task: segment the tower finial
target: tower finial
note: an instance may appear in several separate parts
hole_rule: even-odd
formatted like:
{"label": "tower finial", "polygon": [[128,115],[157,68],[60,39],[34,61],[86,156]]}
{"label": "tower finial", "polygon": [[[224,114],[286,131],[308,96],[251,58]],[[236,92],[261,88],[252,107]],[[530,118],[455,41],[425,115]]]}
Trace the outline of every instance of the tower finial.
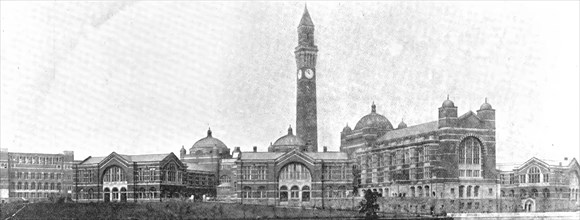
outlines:
{"label": "tower finial", "polygon": [[288,131],[288,135],[292,135],[293,133],[291,125],[289,125]]}
{"label": "tower finial", "polygon": [[372,113],[376,113],[376,106],[373,100],[371,107],[371,111]]}
{"label": "tower finial", "polygon": [[207,135],[208,137],[212,137],[212,132],[210,127],[208,127]]}
{"label": "tower finial", "polygon": [[447,100],[449,100],[449,94],[447,94]]}
{"label": "tower finial", "polygon": [[485,97],[485,103],[487,103],[487,97]]}

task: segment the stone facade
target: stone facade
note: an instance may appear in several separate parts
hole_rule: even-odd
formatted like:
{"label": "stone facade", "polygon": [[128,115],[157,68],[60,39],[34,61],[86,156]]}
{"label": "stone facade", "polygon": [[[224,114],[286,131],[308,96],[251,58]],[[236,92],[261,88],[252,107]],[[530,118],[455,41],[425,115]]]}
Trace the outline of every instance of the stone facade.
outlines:
{"label": "stone facade", "polygon": [[73,180],[72,180],[74,157],[74,152],[70,151],[65,151],[61,154],[27,153],[8,152],[7,149],[2,148],[0,151],[0,198],[2,203],[7,202],[24,200],[33,201],[38,201],[47,200],[51,197],[67,197],[71,194]]}

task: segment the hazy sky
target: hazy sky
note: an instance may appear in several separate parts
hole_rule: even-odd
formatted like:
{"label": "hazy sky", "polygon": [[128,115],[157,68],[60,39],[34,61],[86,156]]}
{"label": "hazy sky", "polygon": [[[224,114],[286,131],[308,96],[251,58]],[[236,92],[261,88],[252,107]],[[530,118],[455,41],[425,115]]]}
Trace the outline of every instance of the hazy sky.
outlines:
{"label": "hazy sky", "polygon": [[[1,1],[1,147],[20,152],[57,152],[75,150],[75,159],[106,155],[113,151],[123,154],[137,154],[178,152],[183,144],[188,150],[194,142],[204,137],[210,125],[214,135],[232,148],[240,145],[244,151],[256,145],[261,152],[295,124],[296,82],[294,48],[297,44],[297,26],[304,9],[304,2],[124,2],[7,2]],[[341,129],[348,123],[352,128],[360,118],[369,113],[372,101],[376,102],[378,113],[384,114],[395,127],[403,119],[409,126],[436,120],[438,109],[448,93],[459,109],[459,114],[477,110],[486,97],[496,110],[497,144],[497,159],[499,163],[524,161],[533,156],[554,159],[579,156],[579,99],[579,2],[421,2],[309,2],[308,7],[316,28],[315,37],[319,49],[317,71],[319,146],[329,146],[330,150],[339,150]]]}

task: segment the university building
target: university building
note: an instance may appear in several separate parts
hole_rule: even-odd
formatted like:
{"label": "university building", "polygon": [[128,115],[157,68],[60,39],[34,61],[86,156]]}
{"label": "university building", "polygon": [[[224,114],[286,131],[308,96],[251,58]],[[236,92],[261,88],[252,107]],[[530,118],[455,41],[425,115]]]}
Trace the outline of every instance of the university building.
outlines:
{"label": "university building", "polygon": [[0,195],[3,200],[45,198],[52,195],[72,193],[72,199],[81,202],[153,202],[179,198],[208,198],[220,201],[252,204],[352,209],[358,205],[364,190],[370,189],[381,196],[378,201],[381,211],[414,213],[447,212],[517,212],[579,210],[579,181],[580,167],[575,158],[561,163],[533,158],[520,165],[508,167],[496,165],[496,143],[495,110],[487,100],[474,112],[469,110],[459,116],[458,106],[448,98],[432,109],[438,116],[431,121],[409,126],[401,121],[395,128],[374,102],[370,107],[370,112],[362,117],[352,128],[347,125],[341,132],[340,152],[329,152],[325,146],[318,148],[316,79],[318,74],[316,67],[318,48],[315,43],[314,24],[306,7],[297,28],[298,44],[294,49],[296,64],[296,102],[296,130],[289,126],[287,134],[279,138],[261,151],[255,145],[251,151],[241,151],[241,147],[234,147],[233,151],[210,130],[187,150],[183,145],[177,157],[172,153],[147,155],[128,155],[113,153],[103,157],[89,157],[81,161],[73,161],[73,153],[56,154],[12,153],[3,148],[0,157]]}
{"label": "university building", "polygon": [[28,201],[36,201],[47,200],[52,197],[67,197],[72,193],[74,153],[73,151],[65,151],[61,154],[27,153],[10,152],[5,147],[0,150],[0,199],[2,203],[6,202],[27,200]]}
{"label": "university building", "polygon": [[534,157],[522,164],[514,165],[503,165],[497,166],[503,170],[499,170],[501,187],[500,196],[498,202],[501,210],[511,212],[532,211],[556,211],[577,210],[580,205],[579,185],[580,171],[580,167],[576,159],[569,160],[565,157],[563,161],[556,161],[540,159]]}

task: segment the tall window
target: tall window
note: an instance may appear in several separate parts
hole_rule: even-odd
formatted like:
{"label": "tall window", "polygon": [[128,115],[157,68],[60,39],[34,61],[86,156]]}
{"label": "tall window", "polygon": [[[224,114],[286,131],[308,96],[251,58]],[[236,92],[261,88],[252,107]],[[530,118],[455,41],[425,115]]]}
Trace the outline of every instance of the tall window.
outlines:
{"label": "tall window", "polygon": [[538,167],[530,167],[532,168],[528,169],[528,179],[529,183],[539,183],[540,181],[540,175],[541,173]]}
{"label": "tall window", "polygon": [[281,180],[310,180],[311,176],[310,172],[307,167],[299,163],[292,163],[287,165],[281,170],[279,178]]}
{"label": "tall window", "polygon": [[124,170],[117,166],[111,166],[113,167],[109,167],[105,172],[103,179],[104,182],[117,182],[126,181]]}
{"label": "tall window", "polygon": [[481,142],[477,138],[473,137],[466,137],[460,144],[458,150],[458,160],[460,172],[459,175],[460,177],[473,178],[482,177],[481,155],[482,147]]}
{"label": "tall window", "polygon": [[461,142],[459,149],[459,163],[462,164],[480,164],[481,146],[479,140],[474,137],[468,137]]}

